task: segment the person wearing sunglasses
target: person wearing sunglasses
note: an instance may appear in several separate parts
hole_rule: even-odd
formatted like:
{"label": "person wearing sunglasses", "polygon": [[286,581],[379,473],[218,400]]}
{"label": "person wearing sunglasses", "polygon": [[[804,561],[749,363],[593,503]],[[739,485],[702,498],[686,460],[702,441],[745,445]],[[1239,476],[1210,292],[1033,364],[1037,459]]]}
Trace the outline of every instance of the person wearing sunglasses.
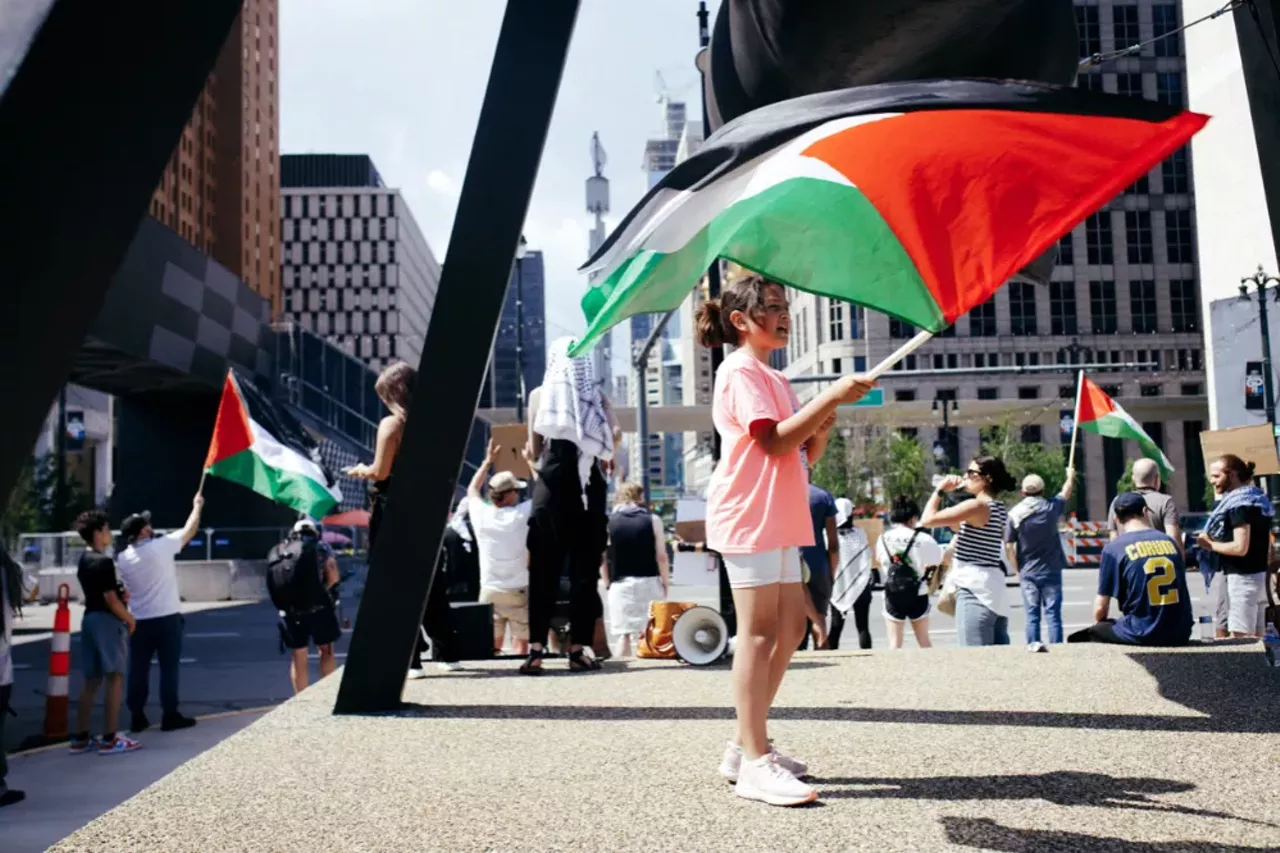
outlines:
{"label": "person wearing sunglasses", "polygon": [[[949,475],[939,485],[927,503],[920,524],[926,528],[949,527],[957,531],[951,568],[943,588],[955,590],[957,641],[958,646],[1007,645],[1010,608],[1006,595],[1003,555],[1007,508],[996,496],[1015,489],[1017,484],[999,457],[981,456],[971,461],[962,476]],[[962,488],[972,496],[949,507],[942,508],[943,494]]]}

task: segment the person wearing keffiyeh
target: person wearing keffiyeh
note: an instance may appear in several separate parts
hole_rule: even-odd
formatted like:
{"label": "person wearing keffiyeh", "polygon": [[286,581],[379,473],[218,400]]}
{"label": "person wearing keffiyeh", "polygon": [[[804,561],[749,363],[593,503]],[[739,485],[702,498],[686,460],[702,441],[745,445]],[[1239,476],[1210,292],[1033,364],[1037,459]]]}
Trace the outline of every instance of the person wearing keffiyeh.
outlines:
{"label": "person wearing keffiyeh", "polygon": [[1254,463],[1248,463],[1228,453],[1210,464],[1209,477],[1216,492],[1222,496],[1196,540],[1211,570],[1225,575],[1225,589],[1228,605],[1228,630],[1231,637],[1256,637],[1261,635],[1267,569],[1271,551],[1270,533],[1274,510],[1268,496],[1253,483]]}
{"label": "person wearing keffiyeh", "polygon": [[569,358],[570,337],[552,342],[543,382],[529,397],[529,444],[526,449],[534,479],[528,540],[529,562],[529,654],[520,670],[522,674],[540,675],[548,633],[566,561],[570,583],[570,629],[569,668],[575,672],[600,669],[600,661],[585,650],[593,642],[597,620],[604,614],[597,586],[598,573],[607,540],[607,479],[611,472],[618,431],[607,399],[598,386],[590,357]]}

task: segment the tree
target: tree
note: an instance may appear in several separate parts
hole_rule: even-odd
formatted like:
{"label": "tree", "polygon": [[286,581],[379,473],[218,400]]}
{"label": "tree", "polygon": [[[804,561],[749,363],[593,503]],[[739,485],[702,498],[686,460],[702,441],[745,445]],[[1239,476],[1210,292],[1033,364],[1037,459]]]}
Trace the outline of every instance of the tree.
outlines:
{"label": "tree", "polygon": [[1038,475],[1045,481],[1045,494],[1050,495],[1058,493],[1065,482],[1065,460],[1061,449],[1051,450],[1040,443],[1027,442],[1023,440],[1020,426],[1007,421],[984,431],[981,449],[982,454],[1001,458],[1010,474],[1020,483],[1025,476],[1033,473]]}
{"label": "tree", "polygon": [[1124,472],[1117,482],[1116,486],[1118,495],[1136,490],[1132,475],[1133,471],[1134,460],[1130,459],[1126,461],[1126,466]]}
{"label": "tree", "polygon": [[39,494],[35,487],[35,459],[28,458],[21,469],[17,480],[0,515],[0,543],[9,543],[22,533],[33,532],[38,529],[40,521],[40,509]]}
{"label": "tree", "polygon": [[812,466],[811,481],[836,497],[847,497],[850,485],[849,468],[849,454],[846,442],[840,430],[834,428],[830,433],[825,451],[821,458]]}
{"label": "tree", "polygon": [[925,449],[916,438],[894,431],[882,439],[884,443],[884,463],[881,477],[884,489],[884,502],[888,505],[897,495],[905,495],[918,500],[927,492],[926,470],[927,460]]}

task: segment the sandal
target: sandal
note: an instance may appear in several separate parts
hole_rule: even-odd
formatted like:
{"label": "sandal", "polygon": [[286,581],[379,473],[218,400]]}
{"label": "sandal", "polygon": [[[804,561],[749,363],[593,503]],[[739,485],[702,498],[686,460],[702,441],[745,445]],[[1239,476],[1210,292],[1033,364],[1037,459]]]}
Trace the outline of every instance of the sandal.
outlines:
{"label": "sandal", "polygon": [[542,660],[546,655],[545,649],[539,648],[530,650],[525,660],[521,665],[518,670],[520,674],[530,676],[539,676],[543,674]]}
{"label": "sandal", "polygon": [[570,671],[578,672],[593,671],[602,669],[602,664],[595,658],[586,656],[584,648],[570,653],[568,657],[569,667]]}

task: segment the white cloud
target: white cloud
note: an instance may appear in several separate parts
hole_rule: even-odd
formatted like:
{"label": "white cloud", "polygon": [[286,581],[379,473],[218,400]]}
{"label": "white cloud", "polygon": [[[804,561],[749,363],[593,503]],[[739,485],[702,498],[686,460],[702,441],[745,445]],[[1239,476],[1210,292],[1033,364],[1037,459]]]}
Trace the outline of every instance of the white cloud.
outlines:
{"label": "white cloud", "polygon": [[435,192],[448,198],[453,198],[457,196],[458,192],[457,186],[451,177],[439,169],[433,169],[428,174],[426,178],[426,183],[428,187]]}

